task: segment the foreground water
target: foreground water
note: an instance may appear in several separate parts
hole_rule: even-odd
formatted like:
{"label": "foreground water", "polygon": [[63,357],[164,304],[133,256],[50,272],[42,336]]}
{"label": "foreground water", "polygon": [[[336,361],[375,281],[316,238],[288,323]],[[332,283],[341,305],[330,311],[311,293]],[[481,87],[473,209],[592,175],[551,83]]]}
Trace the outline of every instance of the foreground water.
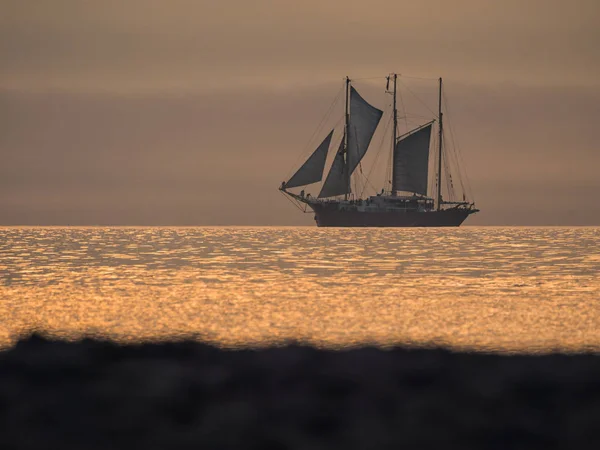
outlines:
{"label": "foreground water", "polygon": [[9,346],[21,335],[38,330],[58,337],[75,338],[92,333],[121,341],[153,340],[194,335],[204,340],[229,346],[277,343],[288,340],[299,340],[326,346],[368,344],[440,344],[458,348],[510,351],[600,350],[600,228],[465,228],[451,229],[330,229],[302,228],[0,228],[0,346]]}

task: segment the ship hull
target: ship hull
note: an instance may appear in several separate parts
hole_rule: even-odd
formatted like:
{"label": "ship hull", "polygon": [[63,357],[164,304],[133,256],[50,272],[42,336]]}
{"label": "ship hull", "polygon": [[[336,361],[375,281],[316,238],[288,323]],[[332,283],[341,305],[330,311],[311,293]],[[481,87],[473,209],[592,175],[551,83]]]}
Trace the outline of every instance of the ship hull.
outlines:
{"label": "ship hull", "polygon": [[315,220],[318,227],[458,227],[465,221],[467,217],[475,211],[462,208],[454,208],[438,211],[380,211],[382,212],[370,211],[342,210],[330,208],[325,205],[312,204],[311,206],[315,213]]}

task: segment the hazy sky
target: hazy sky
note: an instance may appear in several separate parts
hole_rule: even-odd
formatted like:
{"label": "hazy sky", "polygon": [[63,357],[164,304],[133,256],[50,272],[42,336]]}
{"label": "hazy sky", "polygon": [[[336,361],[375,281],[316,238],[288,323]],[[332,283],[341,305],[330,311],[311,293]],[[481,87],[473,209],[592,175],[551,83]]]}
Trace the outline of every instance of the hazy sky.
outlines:
{"label": "hazy sky", "polygon": [[[600,224],[600,148],[597,129],[600,118],[600,3],[596,0],[453,0],[409,1],[391,0],[298,1],[212,0],[42,1],[0,0],[0,224],[170,224],[174,225],[249,224],[313,224],[312,215],[296,211],[276,190],[302,153],[345,76],[360,78],[383,76],[392,71],[425,78],[445,77],[451,116],[478,206],[483,210],[466,223],[475,225]],[[356,83],[376,101],[385,101],[381,79]],[[434,81],[417,85],[426,95],[435,94]]]}

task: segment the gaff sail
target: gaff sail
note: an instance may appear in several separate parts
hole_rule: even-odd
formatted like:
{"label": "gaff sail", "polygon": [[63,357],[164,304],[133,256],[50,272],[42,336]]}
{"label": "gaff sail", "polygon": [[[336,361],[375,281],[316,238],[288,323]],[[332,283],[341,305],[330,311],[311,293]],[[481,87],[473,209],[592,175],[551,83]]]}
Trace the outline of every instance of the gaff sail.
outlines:
{"label": "gaff sail", "polygon": [[404,191],[427,195],[430,142],[432,124],[429,124],[412,132],[396,142],[393,160],[393,170],[392,191]]}

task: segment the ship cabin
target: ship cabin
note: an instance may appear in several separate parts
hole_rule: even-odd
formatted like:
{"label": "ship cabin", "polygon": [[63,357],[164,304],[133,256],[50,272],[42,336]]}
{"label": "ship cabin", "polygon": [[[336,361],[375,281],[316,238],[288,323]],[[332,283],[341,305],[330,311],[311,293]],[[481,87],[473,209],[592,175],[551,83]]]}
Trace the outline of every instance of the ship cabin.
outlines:
{"label": "ship cabin", "polygon": [[423,211],[434,210],[434,200],[431,198],[423,196],[411,195],[375,195],[377,196],[372,196],[366,201],[371,205],[375,206],[379,209],[410,210]]}

